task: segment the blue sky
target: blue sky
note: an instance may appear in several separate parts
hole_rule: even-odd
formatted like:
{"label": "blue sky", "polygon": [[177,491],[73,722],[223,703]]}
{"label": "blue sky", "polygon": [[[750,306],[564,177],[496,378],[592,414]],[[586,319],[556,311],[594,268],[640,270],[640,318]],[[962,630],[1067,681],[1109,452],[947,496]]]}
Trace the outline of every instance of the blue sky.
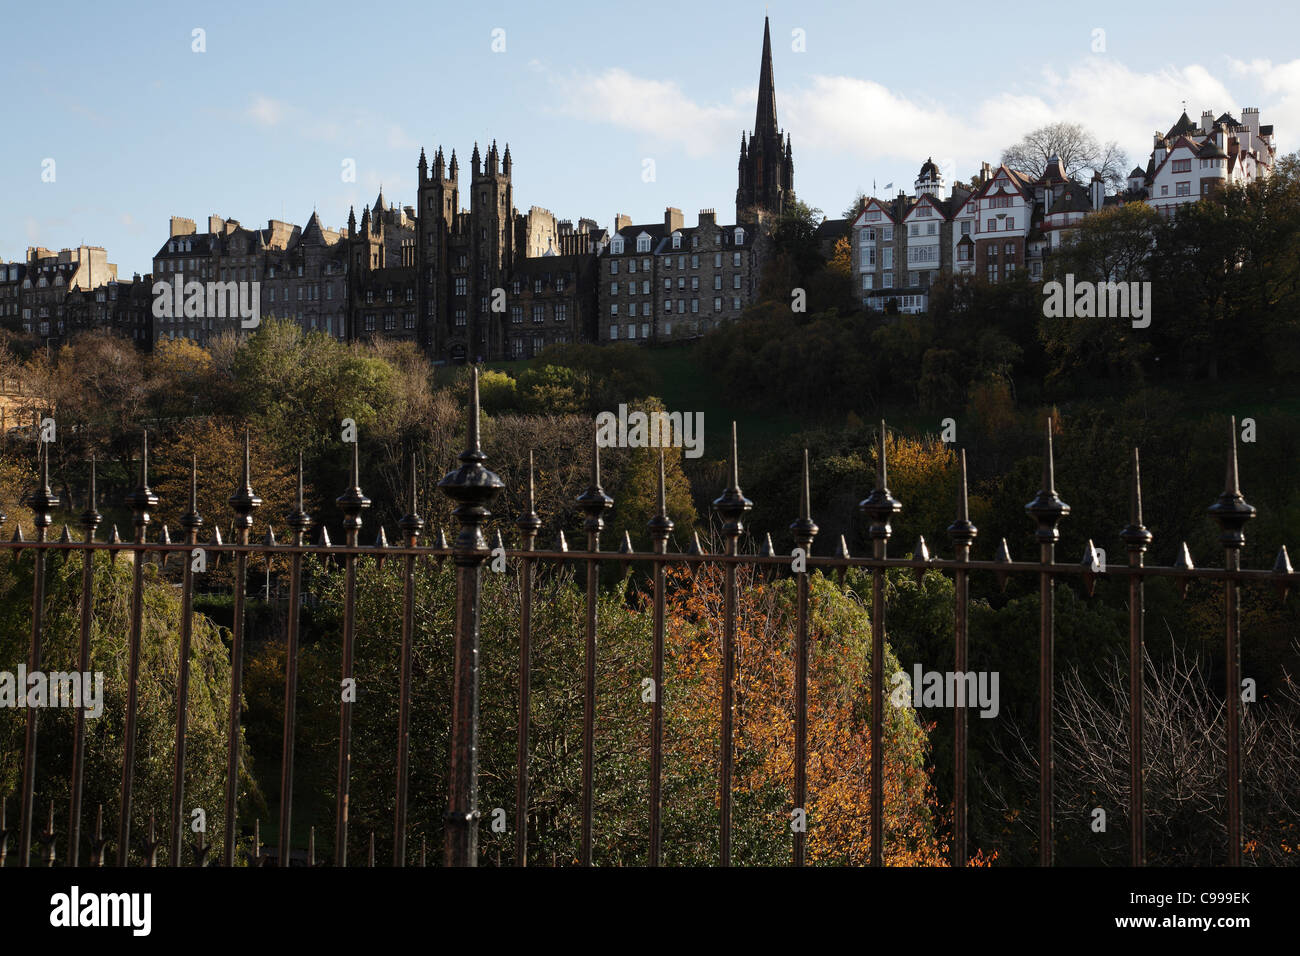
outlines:
{"label": "blue sky", "polygon": [[[1300,145],[1300,62],[1293,47],[1300,15],[1294,7],[1267,11],[1188,1],[1171,13],[1152,4],[1100,3],[1082,13],[1061,4],[990,6],[982,17],[972,3],[891,4],[792,2],[525,3],[519,0],[460,3],[152,3],[117,3],[11,4],[0,16],[0,79],[6,92],[0,164],[0,260],[22,259],[27,246],[104,245],[124,275],[146,271],[173,214],[205,222],[211,212],[255,226],[280,217],[302,225],[315,207],[328,227],[345,225],[349,205],[372,202],[381,182],[388,200],[414,204],[418,148],[457,148],[465,182],[473,143],[511,143],[516,206],[544,205],[563,218],[658,220],[668,204],[683,209],[690,224],[703,206],[732,218],[740,132],[752,127],[764,12],[772,18],[778,117],[792,137],[797,195],[836,216],[861,188],[909,185],[927,155],[963,179],[1034,126],[1060,118],[1083,122],[1102,140],[1118,140],[1133,164],[1145,165],[1152,131],[1172,125],[1185,98],[1189,115],[1258,106],[1286,153]],[[342,163],[356,160],[356,183],[342,181]],[[195,28],[205,30],[206,52],[192,51]],[[504,29],[505,51],[492,52],[494,29]],[[55,181],[42,182],[44,160],[54,159]],[[654,181],[643,179],[646,158],[654,161]]]}

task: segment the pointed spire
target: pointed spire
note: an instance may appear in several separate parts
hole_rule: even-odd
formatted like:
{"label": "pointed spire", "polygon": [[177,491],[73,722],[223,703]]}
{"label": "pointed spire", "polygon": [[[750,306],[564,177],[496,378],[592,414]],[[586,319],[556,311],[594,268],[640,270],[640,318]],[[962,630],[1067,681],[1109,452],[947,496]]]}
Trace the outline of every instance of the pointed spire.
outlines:
{"label": "pointed spire", "polygon": [[80,515],[80,525],[84,531],[84,540],[88,542],[94,540],[95,530],[102,521],[102,516],[96,509],[97,491],[97,465],[96,458],[92,454],[86,510]]}
{"label": "pointed spire", "polygon": [[1153,534],[1143,525],[1141,490],[1139,450],[1134,446],[1131,458],[1130,505],[1130,523],[1120,533],[1120,538],[1125,542],[1132,560],[1136,557],[1136,563],[1140,563],[1141,557],[1153,539]]}
{"label": "pointed spire", "polygon": [[[929,551],[928,546],[923,536],[919,536],[913,548],[913,559],[929,563],[933,558]],[[922,581],[926,570],[924,566],[914,568],[915,579],[919,585]]]}
{"label": "pointed spire", "polygon": [[1246,522],[1256,517],[1256,509],[1245,500],[1240,488],[1238,470],[1236,421],[1233,415],[1230,421],[1230,439],[1224,491],[1209,509],[1209,513],[1219,524],[1222,530],[1220,540],[1226,548],[1233,550],[1242,548],[1245,542],[1244,527]]}
{"label": "pointed spire", "polygon": [[417,512],[417,471],[415,454],[413,451],[410,456],[409,494],[408,498],[409,510],[398,522],[399,529],[402,531],[405,544],[410,547],[416,546],[417,540],[425,525],[424,519]]}
{"label": "pointed spire", "polygon": [[590,550],[598,550],[598,536],[604,525],[603,513],[613,507],[613,499],[607,495],[601,485],[599,427],[593,427],[591,484],[576,500],[577,506],[588,515],[584,522],[584,527],[593,546]]}
{"label": "pointed spire", "polygon": [[877,479],[876,486],[868,497],[859,503],[859,509],[870,517],[869,533],[876,546],[876,558],[885,558],[885,547],[892,532],[890,518],[902,510],[902,504],[892,496],[888,487],[887,450],[887,429],[884,421],[881,420],[877,449]]}
{"label": "pointed spire", "polygon": [[1280,577],[1277,585],[1281,600],[1286,601],[1290,588],[1288,577],[1295,573],[1289,557],[1286,546],[1282,545],[1278,553],[1272,571]]}
{"label": "pointed spire", "polygon": [[[1183,541],[1180,553],[1173,566],[1175,569],[1184,570],[1191,570],[1195,568],[1187,543]],[[1190,581],[1190,577],[1184,576],[1178,576],[1178,585],[1181,597],[1185,599]]]}
{"label": "pointed spire", "polygon": [[769,135],[775,137],[778,131],[769,19],[765,15],[763,43],[757,99],[756,116],[754,130],[754,139],[762,139]]}
{"label": "pointed spire", "polygon": [[724,519],[723,533],[729,540],[729,548],[734,551],[734,542],[744,530],[743,516],[752,509],[753,504],[741,491],[738,480],[737,426],[734,419],[732,423],[731,450],[730,486],[713,502],[713,506]]}
{"label": "pointed spire", "polygon": [[964,448],[959,451],[959,467],[960,471],[957,504],[957,518],[947,529],[955,544],[958,560],[969,560],[971,546],[979,530],[969,519],[967,468]]}
{"label": "pointed spire", "polygon": [[1035,535],[1041,545],[1053,545],[1059,540],[1059,531],[1057,527],[1062,517],[1070,513],[1070,508],[1058,495],[1054,486],[1054,460],[1052,436],[1053,420],[1049,415],[1046,424],[1046,431],[1042,481],[1038,494],[1025,507],[1026,512],[1036,521],[1038,526]]}
{"label": "pointed spire", "polygon": [[[809,456],[808,450],[805,446],[803,453],[802,476],[799,509],[799,516],[789,527],[797,545],[810,553],[813,540],[819,532],[818,527],[811,517],[811,502]],[[767,542],[770,546],[770,534]]]}
{"label": "pointed spire", "polygon": [[647,526],[657,552],[663,553],[666,549],[666,542],[674,527],[674,523],[667,513],[665,467],[665,457],[662,446],[659,451],[658,472],[657,510],[655,516],[649,521]]}
{"label": "pointed spire", "polygon": [[[1006,539],[1002,538],[994,559],[995,563],[1002,564],[1009,564],[1013,562],[1009,550]],[[1005,592],[1008,579],[1008,572],[1000,570],[995,572],[996,580],[1001,590]]]}
{"label": "pointed spire", "polygon": [[471,377],[467,429],[467,447],[458,457],[461,467],[447,474],[437,486],[458,505],[453,512],[460,522],[461,530],[456,543],[457,549],[463,552],[487,551],[486,544],[481,532],[481,524],[491,516],[488,506],[504,486],[502,480],[485,466],[486,456],[480,446],[480,407],[478,366],[473,366]]}

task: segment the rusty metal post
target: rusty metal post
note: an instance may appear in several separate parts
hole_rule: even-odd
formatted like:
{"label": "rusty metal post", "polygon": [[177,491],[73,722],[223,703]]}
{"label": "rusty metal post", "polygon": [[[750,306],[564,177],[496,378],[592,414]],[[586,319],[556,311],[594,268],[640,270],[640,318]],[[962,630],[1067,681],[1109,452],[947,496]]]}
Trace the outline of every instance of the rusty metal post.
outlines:
{"label": "rusty metal post", "polygon": [[[967,701],[964,694],[959,696],[954,716],[954,820],[953,867],[965,867],[969,855],[968,838],[967,762],[968,722]],[[967,569],[959,567],[954,572],[955,603],[954,610],[955,669],[959,683],[968,668],[968,646],[969,642],[968,617],[969,586]],[[960,452],[960,477],[956,520],[946,529],[954,542],[957,562],[969,563],[972,545],[979,531],[969,518],[966,455],[963,448]]]}
{"label": "rusty metal post", "polygon": [[[292,841],[292,811],[294,776],[294,750],[296,723],[296,694],[297,696],[302,564],[303,554],[295,550],[290,559],[290,590],[287,626],[285,695],[280,803],[280,823],[278,853],[279,866],[286,867],[290,865]],[[286,519],[292,530],[294,546],[302,547],[315,521],[304,509],[303,474],[302,456],[300,452],[298,469],[297,506]]]}
{"label": "rusty metal post", "polygon": [[159,499],[148,487],[148,431],[143,434],[143,444],[139,485],[125,502],[133,510],[134,542],[141,547],[134,549],[133,589],[128,668],[128,693],[126,709],[123,752],[123,767],[118,844],[118,866],[128,866],[130,846],[130,836],[139,675],[143,609],[143,568],[147,558],[147,550],[143,547],[147,540],[147,527],[151,520],[149,511],[158,505]]}
{"label": "rusty metal post", "polygon": [[[342,642],[342,672],[340,688],[340,723],[336,799],[335,866],[347,866],[351,744],[351,718],[355,684],[353,674],[354,660],[356,555],[350,552],[345,555],[344,616]],[[350,548],[356,548],[362,522],[361,513],[372,504],[359,488],[359,435],[354,437],[352,452],[351,485],[335,502],[344,513],[345,544]]]}
{"label": "rusty metal post", "polygon": [[[736,652],[735,642],[736,618],[737,563],[728,562],[725,569],[722,668],[720,774],[720,865],[729,867],[731,859],[732,801],[734,758],[734,708]],[[737,555],[739,537],[744,530],[743,516],[752,509],[752,502],[744,496],[738,484],[738,462],[736,424],[733,420],[731,450],[731,483],[712,504],[724,520],[722,532],[726,540],[726,554],[733,557]]]}
{"label": "rusty metal post", "polygon": [[181,636],[178,664],[177,707],[171,811],[170,866],[177,867],[181,866],[185,817],[183,805],[184,784],[192,628],[192,602],[194,583],[193,552],[197,544],[197,534],[204,521],[197,509],[197,455],[192,457],[191,481],[189,509],[180,519],[185,532],[188,551],[183,556],[182,607]]}
{"label": "rusty metal post", "polygon": [[[228,868],[234,865],[236,855],[238,779],[240,759],[240,708],[241,704],[244,633],[244,608],[247,568],[247,552],[241,550],[236,553],[232,631],[230,697],[228,704],[227,741],[227,773],[225,793],[224,846],[224,863]],[[250,469],[251,465],[249,433],[246,428],[244,436],[244,454],[242,478],[228,502],[236,515],[235,524],[238,544],[248,546],[253,519],[252,514],[263,502],[251,488]]]}
{"label": "rusty metal post", "polygon": [[[871,697],[871,866],[883,866],[883,767],[884,745],[883,722],[884,668],[885,573],[882,567],[873,568]],[[887,482],[887,432],[882,419],[880,426],[877,462],[877,484],[869,496],[859,504],[859,508],[870,517],[869,533],[872,539],[874,559],[883,560],[887,557],[887,543],[892,531],[890,521],[903,507],[890,493]]]}
{"label": "rusty metal post", "polygon": [[[1129,723],[1130,747],[1130,833],[1131,866],[1145,866],[1143,763],[1144,669],[1144,582],[1139,574],[1129,578],[1129,626],[1130,632],[1129,661],[1130,680]],[[1145,554],[1154,536],[1143,524],[1141,494],[1139,452],[1135,447],[1132,454],[1132,474],[1130,508],[1130,523],[1119,534],[1125,543],[1131,568],[1142,568]]]}
{"label": "rusty metal post", "polygon": [[[1225,579],[1225,681],[1227,772],[1227,810],[1228,866],[1242,865],[1242,838],[1240,728],[1241,715],[1240,584],[1235,577]],[[1229,452],[1224,491],[1208,510],[1222,528],[1220,540],[1225,549],[1225,570],[1230,573],[1240,571],[1240,552],[1245,543],[1244,525],[1256,516],[1256,509],[1245,500],[1240,488],[1238,469],[1236,421],[1233,415],[1230,424]]]}
{"label": "rusty metal post", "polygon": [[[517,725],[515,865],[521,867],[527,866],[528,807],[529,799],[529,733],[531,682],[532,629],[531,624],[533,559],[525,556],[520,559],[520,583],[521,593]],[[543,523],[535,510],[535,483],[533,453],[530,449],[527,500],[527,508],[515,522],[520,534],[522,551],[534,551],[536,536]]]}
{"label": "rusty metal post", "polygon": [[[84,771],[85,741],[85,708],[78,708],[75,716],[69,818],[69,866],[80,866],[79,857]],[[88,673],[90,668],[90,640],[93,610],[94,551],[88,548],[83,551],[81,604],[80,608],[79,669],[82,674]],[[96,509],[96,460],[92,456],[87,508],[80,516],[84,542],[88,544],[94,541],[95,530],[103,519]]]}
{"label": "rusty metal post", "polygon": [[[660,865],[662,858],[662,773],[664,688],[663,683],[666,602],[665,563],[661,560],[653,562],[653,584],[654,592],[652,674],[653,689],[651,733],[650,830],[649,866],[656,867]],[[661,447],[659,457],[657,512],[647,525],[653,544],[654,553],[660,555],[667,554],[667,541],[675,525],[667,513],[664,452]]]}
{"label": "rusty metal post", "polygon": [[804,866],[806,857],[808,732],[809,602],[809,574],[806,561],[811,554],[813,540],[820,530],[811,517],[811,499],[808,449],[804,448],[799,518],[789,526],[796,545],[805,553],[804,569],[797,576],[797,621],[795,655],[795,721],[793,801],[795,811],[801,811],[804,816],[802,829],[796,829],[793,834],[793,864],[797,867]]}
{"label": "rusty metal post", "polygon": [[[599,561],[589,558],[586,564],[586,636],[584,656],[584,702],[581,813],[581,865],[592,866],[594,760],[594,735],[596,702],[597,614],[599,590]],[[599,535],[604,526],[603,514],[613,506],[613,500],[601,488],[598,429],[593,432],[592,483],[575,502],[587,516],[584,522],[588,552],[599,552]]]}
{"label": "rusty metal post", "polygon": [[1047,419],[1042,485],[1037,495],[1024,509],[1039,525],[1035,534],[1040,546],[1040,559],[1044,569],[1040,574],[1040,667],[1039,671],[1040,709],[1040,751],[1039,850],[1040,866],[1053,865],[1054,843],[1053,781],[1054,765],[1052,728],[1053,718],[1054,642],[1054,577],[1050,569],[1054,562],[1054,547],[1059,538],[1058,523],[1071,509],[1061,500],[1054,487],[1054,467],[1052,443],[1052,419]]}
{"label": "rusty metal post", "polygon": [[[19,867],[28,867],[32,838],[38,734],[38,707],[27,706],[26,711],[26,725],[19,839]],[[45,550],[37,548],[33,555],[33,589],[31,634],[29,650],[28,672],[33,673],[41,670],[45,593]],[[39,450],[39,487],[27,498],[26,503],[32,510],[38,542],[44,542],[52,520],[52,512],[60,503],[49,487],[48,458],[48,446],[42,441]]]}
{"label": "rusty metal post", "polygon": [[444,476],[438,487],[458,505],[453,513],[462,525],[454,549],[457,598],[455,626],[455,651],[451,733],[449,759],[445,857],[447,866],[476,866],[478,853],[478,771],[479,621],[482,565],[489,553],[481,526],[491,514],[487,507],[504,486],[500,478],[485,467],[486,456],[481,449],[478,368],[472,374],[466,449],[459,457],[460,467]]}
{"label": "rusty metal post", "polygon": [[[404,867],[406,862],[407,810],[409,775],[410,714],[414,632],[415,574],[416,554],[408,553],[404,558],[403,578],[404,584],[402,634],[400,662],[397,768],[393,861],[394,867]],[[415,548],[425,523],[417,511],[416,459],[413,452],[410,457],[410,478],[409,511],[398,521],[405,547]]]}

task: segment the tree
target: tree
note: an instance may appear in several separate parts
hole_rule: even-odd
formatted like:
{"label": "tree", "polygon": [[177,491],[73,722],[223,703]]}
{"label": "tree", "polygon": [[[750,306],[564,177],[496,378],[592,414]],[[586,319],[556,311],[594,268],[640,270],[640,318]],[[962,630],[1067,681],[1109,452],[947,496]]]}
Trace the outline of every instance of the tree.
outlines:
{"label": "tree", "polygon": [[1007,148],[1002,155],[1002,163],[1010,168],[1026,174],[1032,179],[1042,177],[1052,156],[1059,158],[1062,171],[1068,178],[1076,178],[1086,171],[1090,175],[1094,172],[1100,173],[1110,189],[1118,190],[1125,184],[1128,170],[1127,156],[1114,141],[1101,146],[1093,135],[1080,124],[1062,121],[1040,127],[1028,133],[1017,143]]}

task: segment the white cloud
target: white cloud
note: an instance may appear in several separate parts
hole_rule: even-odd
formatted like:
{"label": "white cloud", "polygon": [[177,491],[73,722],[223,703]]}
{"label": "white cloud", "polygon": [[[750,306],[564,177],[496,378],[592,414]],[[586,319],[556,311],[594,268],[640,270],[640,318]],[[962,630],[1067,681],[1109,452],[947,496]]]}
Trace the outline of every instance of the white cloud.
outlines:
{"label": "white cloud", "polygon": [[263,126],[272,127],[278,125],[284,118],[287,112],[287,108],[285,104],[262,94],[254,94],[250,105],[246,111],[246,115],[255,122]]}
{"label": "white cloud", "polygon": [[[567,75],[548,74],[547,78],[555,94],[556,112],[586,121],[609,124],[680,146],[692,157],[701,157],[738,144],[738,132],[744,125],[738,105],[696,103],[674,82],[638,77],[620,68],[610,68],[598,74],[573,72]],[[752,90],[746,97],[752,99]]]}

